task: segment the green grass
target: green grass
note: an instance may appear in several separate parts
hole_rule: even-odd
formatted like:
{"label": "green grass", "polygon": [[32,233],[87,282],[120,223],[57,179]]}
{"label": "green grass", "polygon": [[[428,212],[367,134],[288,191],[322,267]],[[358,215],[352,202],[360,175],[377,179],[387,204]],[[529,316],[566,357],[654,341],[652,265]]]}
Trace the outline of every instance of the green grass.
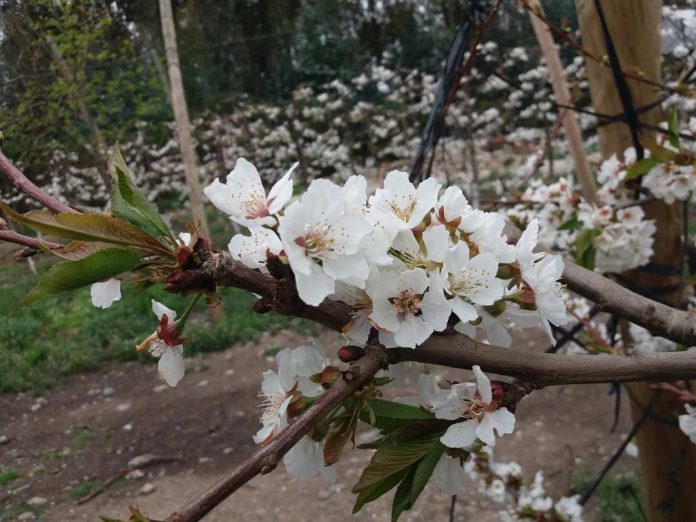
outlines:
{"label": "green grass", "polygon": [[[123,298],[107,310],[96,309],[91,305],[88,287],[21,308],[17,305],[22,297],[36,284],[36,279],[23,264],[2,267],[0,273],[0,392],[47,389],[70,375],[99,368],[107,361],[139,360],[148,363],[154,362],[149,356],[136,354],[134,347],[156,328],[156,320],[151,311],[151,299],[159,300],[171,308],[182,312],[187,300],[179,296],[166,293],[159,286],[136,291],[126,285],[122,287]],[[224,318],[214,326],[209,323],[209,315],[202,305],[189,321],[183,336],[193,341],[185,346],[186,354],[224,349],[235,343],[243,343],[256,339],[262,332],[288,326],[295,326],[308,333],[316,332],[317,328],[306,321],[280,316],[272,313],[263,315],[254,313],[251,307],[256,298],[248,293],[232,289],[223,291]],[[50,265],[44,257],[40,270]]]}
{"label": "green grass", "polygon": [[70,500],[75,501],[87,496],[95,490],[100,484],[100,482],[96,480],[89,480],[75,486],[61,496],[61,500]]}
{"label": "green grass", "polygon": [[42,509],[36,506],[31,506],[23,501],[12,505],[0,512],[0,522],[5,522],[16,521],[19,515],[26,512],[31,512],[38,516]]}
{"label": "green grass", "polygon": [[11,468],[0,471],[0,487],[5,485],[20,477],[20,474],[15,470]]}
{"label": "green grass", "polygon": [[[641,510],[642,500],[641,484],[638,476],[632,471],[611,474],[605,477],[595,493],[595,497],[597,501],[597,512],[595,518],[598,522],[644,522],[645,518]],[[588,488],[596,477],[580,467],[573,475],[571,488],[573,494],[581,494]]]}

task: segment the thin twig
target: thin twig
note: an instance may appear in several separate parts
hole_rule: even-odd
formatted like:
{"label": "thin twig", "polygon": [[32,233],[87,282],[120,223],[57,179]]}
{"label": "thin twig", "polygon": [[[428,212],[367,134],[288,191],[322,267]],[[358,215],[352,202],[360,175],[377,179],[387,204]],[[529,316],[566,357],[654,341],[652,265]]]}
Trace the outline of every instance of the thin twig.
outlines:
{"label": "thin twig", "polygon": [[267,445],[257,450],[234,471],[168,517],[166,522],[193,522],[199,520],[235,491],[259,474],[264,474],[273,470],[287,452],[307,433],[337,405],[350,396],[373,377],[386,363],[385,351],[377,347],[370,347],[362,358],[353,364],[346,373],[344,379],[338,381],[316,402],[311,406],[292,424],[278,435]]}
{"label": "thin twig", "polygon": [[0,230],[0,241],[9,242],[39,250],[43,246],[52,249],[60,248],[64,245],[48,241],[44,241],[31,237],[20,234],[11,230]]}
{"label": "thin twig", "polygon": [[38,187],[30,180],[5,156],[4,152],[0,148],[0,168],[17,188],[23,193],[42,204],[47,208],[55,212],[62,213],[74,213],[75,211],[65,204],[50,195]]}

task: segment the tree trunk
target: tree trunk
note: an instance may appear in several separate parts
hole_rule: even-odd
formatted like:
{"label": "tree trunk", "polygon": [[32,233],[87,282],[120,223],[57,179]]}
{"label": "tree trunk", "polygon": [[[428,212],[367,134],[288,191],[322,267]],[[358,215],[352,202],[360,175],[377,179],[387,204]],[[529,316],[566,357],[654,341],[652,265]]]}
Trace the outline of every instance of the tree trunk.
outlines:
{"label": "tree trunk", "polygon": [[178,140],[188,191],[188,195],[192,216],[195,224],[201,228],[202,234],[209,238],[209,231],[203,205],[202,191],[190,129],[190,123],[179,62],[173,14],[170,0],[159,0],[160,14],[170,86],[171,102],[175,118]]}
{"label": "tree trunk", "polygon": [[[696,521],[696,451],[689,447],[688,440],[679,428],[651,417],[637,435],[647,516],[650,522]],[[602,0],[601,5],[622,69],[637,69],[653,80],[660,80],[660,46],[661,0]],[[680,286],[683,252],[679,211],[676,206],[656,201],[643,206],[648,219],[654,219],[657,227],[651,265],[662,267],[661,271],[634,270],[624,275],[638,287],[656,290]],[[587,59],[586,64],[593,106],[598,113],[613,115],[623,113],[624,109],[610,68]],[[584,48],[596,56],[608,55],[595,0],[576,0],[576,4]],[[620,156],[633,142],[629,126],[623,122],[617,122],[599,128],[600,149],[604,158],[616,153]],[[633,107],[640,108],[656,101],[661,94],[652,86],[627,78]],[[633,419],[640,417],[653,392],[647,383],[632,383],[629,389],[640,404],[632,403]],[[675,421],[681,407],[671,398],[664,396],[659,398],[653,412],[659,418]],[[682,305],[682,290],[676,290],[669,293],[660,292],[652,297],[674,306]],[[655,125],[664,119],[661,109],[657,107],[639,114],[639,121]],[[645,131],[639,133],[638,138],[642,145],[649,145],[655,136]],[[661,509],[661,504],[673,500],[671,511]]]}

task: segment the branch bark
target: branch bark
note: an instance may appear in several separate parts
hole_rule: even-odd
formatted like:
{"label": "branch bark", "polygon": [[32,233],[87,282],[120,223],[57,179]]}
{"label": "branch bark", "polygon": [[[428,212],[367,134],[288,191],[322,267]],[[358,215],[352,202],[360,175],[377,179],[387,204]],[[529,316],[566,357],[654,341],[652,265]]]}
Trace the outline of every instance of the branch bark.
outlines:
{"label": "branch bark", "polygon": [[7,176],[14,185],[23,193],[42,204],[48,209],[58,213],[74,213],[75,211],[65,204],[54,198],[38,187],[30,180],[5,156],[4,152],[0,148],[0,168]]}
{"label": "branch bark", "polygon": [[315,403],[309,408],[292,424],[265,446],[256,451],[236,469],[205,492],[168,517],[166,522],[191,522],[199,520],[231,494],[258,474],[265,474],[273,470],[288,451],[337,405],[350,396],[373,377],[387,362],[384,350],[378,347],[370,347],[360,360],[351,365],[343,380],[338,381]]}
{"label": "branch bark", "polygon": [[569,289],[598,304],[602,310],[613,313],[647,329],[655,335],[661,336],[687,346],[696,346],[696,315],[690,312],[677,309],[637,294],[601,275],[566,261],[562,279]]}
{"label": "branch bark", "polygon": [[391,364],[407,361],[413,361],[457,368],[469,369],[474,365],[479,365],[483,371],[514,377],[538,386],[640,381],[670,381],[696,378],[696,351],[665,353],[624,355],[566,355],[532,352],[486,345],[462,335],[435,335],[417,349],[400,348],[386,350]]}

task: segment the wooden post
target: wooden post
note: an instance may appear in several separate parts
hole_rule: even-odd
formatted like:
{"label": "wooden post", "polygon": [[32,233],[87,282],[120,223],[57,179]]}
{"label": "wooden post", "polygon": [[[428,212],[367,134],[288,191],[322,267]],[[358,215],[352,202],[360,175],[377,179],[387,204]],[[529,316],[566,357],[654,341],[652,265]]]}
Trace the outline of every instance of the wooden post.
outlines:
{"label": "wooden post", "polygon": [[[637,435],[647,516],[650,522],[696,521],[696,452],[678,427],[650,418]],[[642,71],[648,79],[661,80],[660,49],[661,0],[602,0],[601,4],[622,69],[632,68]],[[651,264],[663,268],[659,271],[633,270],[624,276],[644,288],[657,290],[678,286],[681,280],[682,250],[680,215],[677,207],[656,201],[643,206],[648,219],[654,219],[657,227]],[[587,60],[586,64],[593,106],[597,112],[605,114],[619,114],[624,112],[611,70],[606,66]],[[594,0],[576,0],[583,47],[598,57],[608,54]],[[615,153],[621,156],[624,150],[633,144],[630,131],[626,123],[618,122],[599,128],[600,150],[605,158]],[[660,94],[653,86],[627,78],[634,108],[640,108],[656,101]],[[652,411],[658,418],[675,421],[682,408],[677,401],[663,394]],[[647,383],[634,383],[628,388],[640,404],[647,405],[652,391]],[[640,121],[654,125],[665,119],[659,106],[639,114]],[[679,290],[652,296],[674,306],[681,305],[682,292]],[[649,132],[640,132],[639,141],[647,146],[655,137]],[[671,511],[662,511],[659,504],[670,499],[674,500]],[[643,410],[633,402],[632,409],[634,419],[639,418]]]}
{"label": "wooden post", "polygon": [[[573,104],[559,55],[550,30],[534,13],[537,12],[543,15],[543,9],[539,0],[530,0],[529,4],[532,9],[529,13],[533,29],[546,63],[555,99],[558,104],[569,106]],[[559,112],[568,144],[569,150],[584,199],[595,204],[597,200],[596,192],[597,188],[585,151],[581,133],[575,114],[567,109],[559,108]]]}
{"label": "wooden post", "polygon": [[203,193],[198,173],[197,164],[192,142],[188,112],[179,62],[173,13],[170,0],[159,0],[160,14],[171,93],[171,102],[175,118],[178,140],[188,191],[189,202],[194,223],[199,226],[204,236],[209,237],[209,232],[202,199]]}
{"label": "wooden post", "polygon": [[[180,68],[171,0],[159,0],[161,24],[170,84],[170,99],[175,117],[178,140],[183,163],[188,192],[189,203],[194,224],[199,227],[203,235],[210,239],[209,229],[203,203],[203,194],[197,167],[197,163],[191,137],[190,124]],[[223,313],[222,301],[216,306],[210,308],[211,318],[215,323],[222,319]]]}

